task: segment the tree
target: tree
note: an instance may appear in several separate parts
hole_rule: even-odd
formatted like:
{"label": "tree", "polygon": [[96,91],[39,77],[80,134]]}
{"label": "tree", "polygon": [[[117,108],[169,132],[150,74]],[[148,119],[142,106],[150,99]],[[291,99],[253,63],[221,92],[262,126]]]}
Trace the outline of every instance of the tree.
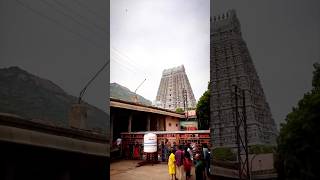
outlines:
{"label": "tree", "polygon": [[313,76],[312,83],[313,89],[314,87],[313,91],[319,91],[320,87],[320,72],[319,68],[320,70],[320,64],[318,63],[316,63],[313,65],[315,69],[315,71],[313,71]]}
{"label": "tree", "polygon": [[297,107],[293,108],[292,112],[288,114],[285,120],[286,122],[282,124],[279,136],[277,140],[277,150],[275,166],[278,172],[279,179],[320,179],[320,172],[317,167],[320,161],[320,88],[320,67],[318,63],[314,64],[314,68],[312,84],[313,88],[310,92],[306,93],[302,99],[298,103]]}
{"label": "tree", "polygon": [[210,85],[208,85],[208,90],[204,92],[204,93],[200,98],[197,104],[196,109],[196,113],[198,121],[200,131],[201,130],[207,130],[209,129],[210,111],[210,91],[209,89]]}
{"label": "tree", "polygon": [[185,111],[181,108],[177,108],[176,111],[178,113],[183,113]]}

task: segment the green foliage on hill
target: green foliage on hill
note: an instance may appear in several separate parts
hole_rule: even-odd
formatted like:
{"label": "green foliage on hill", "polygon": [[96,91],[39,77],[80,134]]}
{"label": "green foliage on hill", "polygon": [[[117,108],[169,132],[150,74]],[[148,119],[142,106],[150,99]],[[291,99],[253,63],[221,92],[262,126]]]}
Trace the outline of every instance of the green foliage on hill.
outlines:
{"label": "green foliage on hill", "polygon": [[278,171],[279,179],[320,179],[320,172],[318,168],[318,165],[320,161],[320,87],[320,64],[314,64],[314,68],[312,84],[313,88],[309,93],[308,91],[298,103],[297,107],[294,107],[292,111],[287,116],[285,120],[286,122],[282,124],[279,136],[277,140],[277,152],[275,165]]}
{"label": "green foliage on hill", "polygon": [[[133,97],[134,99],[135,94],[136,93],[132,92],[127,88],[116,83],[110,83],[110,97],[113,98],[122,100],[130,102],[134,102]],[[138,103],[139,103],[150,106],[152,105],[152,102],[143,97],[139,95],[137,95],[138,97]]]}

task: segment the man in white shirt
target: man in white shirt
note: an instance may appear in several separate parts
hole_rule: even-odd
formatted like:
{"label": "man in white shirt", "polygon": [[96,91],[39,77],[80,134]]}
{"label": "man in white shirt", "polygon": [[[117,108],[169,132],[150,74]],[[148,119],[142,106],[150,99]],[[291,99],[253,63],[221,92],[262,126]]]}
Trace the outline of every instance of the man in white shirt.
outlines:
{"label": "man in white shirt", "polygon": [[116,141],[117,146],[119,147],[121,145],[122,139],[120,138],[119,137]]}
{"label": "man in white shirt", "polygon": [[190,147],[190,144],[187,144],[187,151],[190,155],[190,158],[193,162],[193,153]]}

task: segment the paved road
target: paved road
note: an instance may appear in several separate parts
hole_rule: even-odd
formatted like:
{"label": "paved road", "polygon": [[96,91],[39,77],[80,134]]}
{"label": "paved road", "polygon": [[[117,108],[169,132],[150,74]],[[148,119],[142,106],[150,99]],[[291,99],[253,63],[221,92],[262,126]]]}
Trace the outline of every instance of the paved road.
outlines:
{"label": "paved road", "polygon": [[[144,180],[161,180],[170,179],[168,172],[168,167],[166,163],[156,164],[152,166],[153,165],[145,165],[140,167],[136,167],[137,163],[142,161],[130,160],[122,160],[120,161],[111,163],[110,168],[110,172],[111,180],[137,180],[135,179]],[[191,180],[194,180],[195,178],[194,168],[192,168],[191,176]]]}

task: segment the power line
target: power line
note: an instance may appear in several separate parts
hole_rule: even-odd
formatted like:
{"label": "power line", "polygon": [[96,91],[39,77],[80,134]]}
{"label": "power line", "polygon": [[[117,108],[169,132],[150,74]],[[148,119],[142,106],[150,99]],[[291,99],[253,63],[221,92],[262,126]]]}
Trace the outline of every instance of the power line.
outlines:
{"label": "power line", "polygon": [[115,59],[116,61],[117,59],[120,64],[121,62],[121,65],[128,67],[128,68],[133,70],[134,71],[138,73],[140,73],[139,70],[137,70],[133,67],[129,65],[127,65],[128,63],[124,60],[123,59],[123,58],[116,54],[111,54],[111,57],[112,55]]}
{"label": "power line", "polygon": [[[129,73],[132,74],[132,72],[122,66],[116,66],[118,67],[124,71]],[[112,69],[114,69],[113,67],[110,72],[111,73],[112,73]],[[113,62],[114,62],[118,64],[118,62],[114,61]],[[116,72],[120,72],[122,71],[118,71]],[[112,57],[111,60],[112,61]],[[111,64],[111,66],[112,66],[112,65]]]}
{"label": "power line", "polygon": [[74,18],[74,17],[67,14],[62,10],[57,8],[52,7],[55,6],[51,3],[48,2],[50,1],[44,0],[40,1],[46,4],[50,7],[51,5],[51,8],[58,12],[60,12],[63,16],[71,18],[72,20],[81,26],[85,27],[90,31],[92,30],[91,27],[85,24],[81,23],[82,22],[77,20],[79,19]]}
{"label": "power line", "polygon": [[[98,48],[102,48],[104,49],[106,48],[99,45],[98,45],[93,41],[91,39],[81,35],[81,34],[74,31],[67,26],[66,26],[55,19],[45,14],[40,11],[36,10],[33,8],[28,4],[24,3],[19,0],[16,0],[16,2],[36,14],[43,17],[52,22],[62,27],[69,32],[76,35],[77,36],[93,45]],[[92,79],[90,79],[83,89],[81,91],[79,97],[79,103],[81,102],[81,98],[82,98],[85,92],[88,87],[99,74],[110,64],[110,60],[108,61],[106,61],[106,62],[100,70],[94,75]],[[46,4],[48,4],[47,2]]]}
{"label": "power line", "polygon": [[[129,61],[128,62],[133,65],[134,65],[135,67],[136,63],[134,63],[134,60],[133,60],[124,53],[117,49],[118,48],[112,47],[111,48],[112,50],[118,54],[128,59]],[[140,66],[138,64],[136,67],[139,67],[140,70]]]}
{"label": "power line", "polygon": [[59,26],[63,27],[65,30],[81,38],[81,39],[86,41],[97,48],[104,48],[105,50],[105,47],[103,47],[97,44],[89,38],[84,36],[81,34],[77,32],[72,30],[72,29],[67,26],[66,26],[55,19],[45,14],[40,11],[36,10],[28,5],[29,4],[24,3],[19,0],[14,0],[18,3],[29,10],[38,15],[43,17]]}
{"label": "power line", "polygon": [[52,0],[61,7],[66,9],[67,11],[69,10],[70,12],[74,12],[73,13],[78,15],[78,16],[94,26],[100,30],[104,32],[106,32],[106,28],[98,25],[95,23],[93,23],[85,17],[80,14],[79,14],[73,10],[73,9],[66,5],[56,0]]}
{"label": "power line", "polygon": [[112,60],[118,64],[122,67],[127,68],[125,69],[130,70],[126,72],[135,73],[139,73],[139,71],[133,69],[129,66],[125,65],[125,63],[123,63],[118,59],[120,58],[118,58],[113,55],[113,58],[112,55],[111,53],[111,60]]}
{"label": "power line", "polygon": [[[114,62],[112,58],[111,57],[111,61],[116,63],[120,65],[121,66],[116,66],[119,68],[128,73],[132,74],[132,72],[117,62],[115,60]],[[116,69],[111,65],[111,67],[113,67],[111,70],[112,73],[112,69]]]}
{"label": "power line", "polygon": [[[125,60],[128,64],[130,64],[136,68],[140,70],[144,71],[144,70],[140,68],[140,66],[135,63],[134,62],[133,60],[123,53],[121,52],[117,49],[113,47],[111,47],[111,51],[112,50],[120,57],[121,55],[121,58]],[[128,61],[126,60],[127,58],[128,60]]]}
{"label": "power line", "polygon": [[[119,50],[113,47],[110,48],[114,51],[114,52],[118,54],[118,56],[120,55],[123,57],[120,57],[130,64],[140,71],[144,72],[145,75],[147,75],[147,71],[139,65],[135,63],[132,59],[125,54]],[[125,58],[129,60],[128,61],[126,60],[125,59]]]}
{"label": "power line", "polygon": [[87,6],[83,4],[77,0],[71,0],[74,1],[77,5],[78,3],[78,6],[83,8],[87,10],[89,12],[97,17],[101,18],[101,19],[105,20],[105,16],[103,16],[87,7]]}

